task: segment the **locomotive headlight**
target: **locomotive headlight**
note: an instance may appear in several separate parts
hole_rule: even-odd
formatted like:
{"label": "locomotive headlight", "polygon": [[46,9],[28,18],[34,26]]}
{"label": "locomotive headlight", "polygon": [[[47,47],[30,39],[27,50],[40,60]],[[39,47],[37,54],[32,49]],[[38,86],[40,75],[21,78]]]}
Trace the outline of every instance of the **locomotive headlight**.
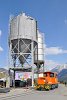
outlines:
{"label": "locomotive headlight", "polygon": [[45,79],[44,82],[46,82]]}
{"label": "locomotive headlight", "polygon": [[51,83],[53,82],[49,82],[47,83]]}

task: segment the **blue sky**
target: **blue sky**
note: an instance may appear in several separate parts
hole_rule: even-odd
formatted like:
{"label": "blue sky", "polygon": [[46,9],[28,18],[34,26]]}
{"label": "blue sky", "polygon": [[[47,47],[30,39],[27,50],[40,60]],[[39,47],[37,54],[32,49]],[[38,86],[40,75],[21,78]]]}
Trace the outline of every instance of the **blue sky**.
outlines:
{"label": "blue sky", "polygon": [[[8,30],[9,20],[9,16],[12,14],[16,16],[17,15],[22,12],[24,12],[28,15],[31,16],[36,19],[38,23],[38,27],[41,32],[45,33],[45,52],[46,56],[45,57],[46,63],[48,62],[49,66],[48,64],[49,68],[52,67],[54,67],[56,66],[54,65],[67,63],[67,0],[0,0],[0,67],[4,67],[7,66],[8,62]],[[52,63],[52,66],[51,65]]]}

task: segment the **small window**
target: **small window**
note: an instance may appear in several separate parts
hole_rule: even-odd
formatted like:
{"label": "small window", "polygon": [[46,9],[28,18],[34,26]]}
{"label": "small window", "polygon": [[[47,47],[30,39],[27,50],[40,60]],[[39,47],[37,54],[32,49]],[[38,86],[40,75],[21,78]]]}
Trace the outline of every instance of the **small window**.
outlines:
{"label": "small window", "polygon": [[54,74],[52,73],[51,72],[50,77],[54,77]]}
{"label": "small window", "polygon": [[44,77],[47,77],[47,73],[46,74],[45,72]]}
{"label": "small window", "polygon": [[57,77],[57,74],[55,74],[55,77]]}

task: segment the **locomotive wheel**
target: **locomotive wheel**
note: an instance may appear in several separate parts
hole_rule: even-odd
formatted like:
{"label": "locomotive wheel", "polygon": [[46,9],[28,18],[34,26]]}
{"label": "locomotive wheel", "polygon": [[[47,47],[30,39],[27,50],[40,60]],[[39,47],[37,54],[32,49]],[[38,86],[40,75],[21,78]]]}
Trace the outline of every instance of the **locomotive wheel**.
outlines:
{"label": "locomotive wheel", "polygon": [[53,83],[51,86],[51,89],[55,89],[56,87]]}
{"label": "locomotive wheel", "polygon": [[45,90],[50,90],[50,85],[45,85]]}
{"label": "locomotive wheel", "polygon": [[58,88],[58,84],[57,83],[55,87]]}

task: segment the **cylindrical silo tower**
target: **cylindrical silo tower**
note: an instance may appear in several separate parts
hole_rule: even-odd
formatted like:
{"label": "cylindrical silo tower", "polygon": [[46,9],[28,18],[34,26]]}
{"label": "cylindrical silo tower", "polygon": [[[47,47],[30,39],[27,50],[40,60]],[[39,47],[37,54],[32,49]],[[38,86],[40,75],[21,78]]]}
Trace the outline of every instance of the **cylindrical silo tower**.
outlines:
{"label": "cylindrical silo tower", "polygon": [[[15,86],[15,71],[18,70],[19,70],[18,67],[21,67],[20,70],[21,72],[22,68],[23,65],[25,67],[24,65],[26,62],[27,66],[28,66],[32,68],[32,86],[33,88],[34,74],[34,68],[33,70],[34,64],[34,52],[37,45],[37,21],[33,18],[29,16],[26,16],[25,13],[21,13],[21,14],[15,17],[11,18],[10,17],[9,32],[10,32],[9,37],[9,47],[10,55],[10,59],[9,64],[10,62],[9,68],[10,66],[9,70],[9,74],[11,69],[14,70],[14,88]],[[29,64],[29,59],[31,59],[31,61]]]}
{"label": "cylindrical silo tower", "polygon": [[22,65],[26,62],[28,61],[26,61],[29,56],[31,53],[31,45],[33,40],[33,46],[34,44],[33,48],[35,48],[37,44],[37,25],[36,20],[29,16],[26,16],[25,13],[21,13],[21,14],[17,16],[10,19],[10,30],[9,41],[9,45],[10,51],[13,61],[14,66],[16,66],[16,63],[19,61],[15,61],[18,59],[19,60],[21,65]]}
{"label": "cylindrical silo tower", "polygon": [[[34,63],[38,66],[36,67],[40,68],[42,64],[43,66],[44,67],[44,37],[43,33],[42,33],[38,30],[37,29],[37,34],[38,34],[37,38],[38,42],[38,45],[34,53]],[[44,68],[43,69],[44,72]]]}

